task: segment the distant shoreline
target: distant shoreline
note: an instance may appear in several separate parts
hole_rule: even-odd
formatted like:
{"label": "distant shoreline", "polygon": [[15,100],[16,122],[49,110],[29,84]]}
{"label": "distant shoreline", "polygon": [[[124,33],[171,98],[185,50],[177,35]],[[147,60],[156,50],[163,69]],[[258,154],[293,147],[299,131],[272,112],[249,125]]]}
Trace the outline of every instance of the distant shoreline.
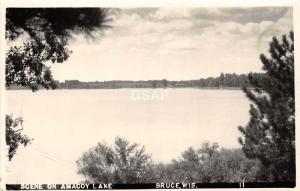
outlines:
{"label": "distant shoreline", "polygon": [[[149,80],[145,81],[141,80],[137,81],[123,80],[101,81],[90,81],[88,82],[76,80],[66,80],[63,82],[55,81],[56,89],[155,89],[159,88],[180,89],[187,88],[200,89],[223,90],[238,90],[245,86],[249,85],[248,75],[244,74],[235,74],[221,73],[220,76],[216,77],[201,78],[196,80],[181,80],[173,81],[165,79],[157,80]],[[7,90],[15,90],[20,89],[22,90],[27,89],[31,89],[29,84],[25,87],[20,85],[14,84],[10,84],[10,86],[5,85]],[[256,78],[263,78],[264,74],[260,73],[251,73]],[[40,84],[37,89],[44,89]]]}

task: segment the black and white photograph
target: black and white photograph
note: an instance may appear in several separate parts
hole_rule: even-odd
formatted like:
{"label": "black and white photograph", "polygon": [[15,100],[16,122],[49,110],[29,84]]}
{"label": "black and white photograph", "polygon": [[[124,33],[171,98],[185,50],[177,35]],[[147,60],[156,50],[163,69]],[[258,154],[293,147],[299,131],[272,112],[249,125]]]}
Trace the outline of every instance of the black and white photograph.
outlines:
{"label": "black and white photograph", "polygon": [[101,189],[136,188],[166,189],[175,188],[289,188],[293,190],[296,186],[295,97],[294,46],[294,6],[172,6],[120,7],[116,6],[48,7],[9,6],[5,9],[5,60],[3,68],[5,90],[0,94],[5,96],[1,114],[5,121],[1,126],[5,145],[2,145],[1,166],[4,175],[1,179],[7,190],[73,189]]}

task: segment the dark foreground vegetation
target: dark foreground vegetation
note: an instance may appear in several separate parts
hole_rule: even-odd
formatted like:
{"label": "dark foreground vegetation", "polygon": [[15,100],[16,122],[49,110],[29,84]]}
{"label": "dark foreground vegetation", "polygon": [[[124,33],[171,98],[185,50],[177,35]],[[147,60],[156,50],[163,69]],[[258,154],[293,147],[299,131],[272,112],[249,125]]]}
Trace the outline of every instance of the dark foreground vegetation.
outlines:
{"label": "dark foreground vegetation", "polygon": [[246,126],[238,128],[244,136],[238,140],[243,145],[243,150],[247,157],[259,159],[265,168],[261,170],[267,175],[268,181],[295,181],[296,170],[295,149],[296,144],[295,139],[295,98],[294,75],[294,33],[290,32],[288,36],[284,35],[281,41],[274,37],[270,44],[270,58],[262,54],[260,58],[266,74],[262,79],[258,79],[250,74],[248,78],[251,86],[242,88],[252,103],[250,106],[250,120]]}
{"label": "dark foreground vegetation", "polygon": [[89,183],[132,183],[167,182],[186,182],[209,183],[232,182],[252,182],[265,180],[265,174],[260,174],[262,166],[260,161],[247,158],[241,149],[229,149],[219,148],[218,144],[214,144],[204,143],[197,148],[190,147],[186,150],[177,158],[168,163],[154,163],[151,158],[151,155],[147,154],[144,147],[135,143],[131,144],[124,138],[117,137],[113,146],[108,145],[104,143],[100,143],[95,147],[84,153],[81,158],[77,161],[78,169],[78,173],[86,179],[82,182]]}

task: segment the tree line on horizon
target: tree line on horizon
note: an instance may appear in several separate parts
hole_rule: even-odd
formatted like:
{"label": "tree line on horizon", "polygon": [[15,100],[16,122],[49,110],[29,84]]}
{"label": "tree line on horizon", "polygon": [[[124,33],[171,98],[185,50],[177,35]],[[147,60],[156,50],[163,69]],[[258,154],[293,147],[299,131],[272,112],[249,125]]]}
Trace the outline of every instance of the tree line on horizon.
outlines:
{"label": "tree line on horizon", "polygon": [[[245,86],[249,85],[248,76],[247,74],[223,73],[216,77],[201,78],[197,80],[187,80],[173,81],[164,79],[160,80],[134,81],[126,80],[101,81],[88,82],[84,82],[77,80],[66,80],[63,82],[56,81],[56,88],[59,89],[107,89],[130,88],[190,88],[188,87],[197,88],[241,88]],[[17,86],[11,85],[6,89],[27,89],[22,86]],[[264,73],[251,73],[257,78],[263,78]]]}
{"label": "tree line on horizon", "polygon": [[[225,87],[232,88],[240,88],[246,85],[248,81],[247,78],[247,74],[240,74],[238,75],[234,73],[230,74],[231,73],[221,73],[220,76],[216,77],[201,78],[196,80],[179,80],[177,81],[164,79],[160,80],[143,80],[137,81],[123,80],[125,81],[120,80],[106,81],[98,82],[100,81],[92,82],[82,82],[78,80],[67,80],[64,82],[58,82],[58,88],[64,89],[68,89],[87,88],[85,89],[110,88],[112,89],[117,88],[180,88],[189,87],[212,88],[221,88]],[[254,73],[258,77],[265,75],[262,73]]]}

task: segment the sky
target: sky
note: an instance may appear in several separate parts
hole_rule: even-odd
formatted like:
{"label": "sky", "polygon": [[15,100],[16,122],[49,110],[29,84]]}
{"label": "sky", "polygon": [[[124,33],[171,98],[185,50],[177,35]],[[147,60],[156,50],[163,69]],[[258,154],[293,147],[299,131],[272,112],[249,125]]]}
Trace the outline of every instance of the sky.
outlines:
{"label": "sky", "polygon": [[52,68],[55,79],[62,81],[76,79],[83,81],[128,80],[148,80],[155,79],[184,80],[204,78],[212,76],[218,76],[221,72],[228,73],[238,73],[261,72],[262,65],[259,59],[259,55],[268,51],[268,44],[273,36],[280,36],[287,33],[293,29],[292,8],[284,7],[220,8],[133,8],[119,9],[112,12],[110,16],[112,20],[108,24],[112,27],[104,31],[103,35],[96,35],[96,39],[87,39],[82,36],[76,36],[70,42],[70,48],[73,52],[68,60],[62,64],[53,64]]}

